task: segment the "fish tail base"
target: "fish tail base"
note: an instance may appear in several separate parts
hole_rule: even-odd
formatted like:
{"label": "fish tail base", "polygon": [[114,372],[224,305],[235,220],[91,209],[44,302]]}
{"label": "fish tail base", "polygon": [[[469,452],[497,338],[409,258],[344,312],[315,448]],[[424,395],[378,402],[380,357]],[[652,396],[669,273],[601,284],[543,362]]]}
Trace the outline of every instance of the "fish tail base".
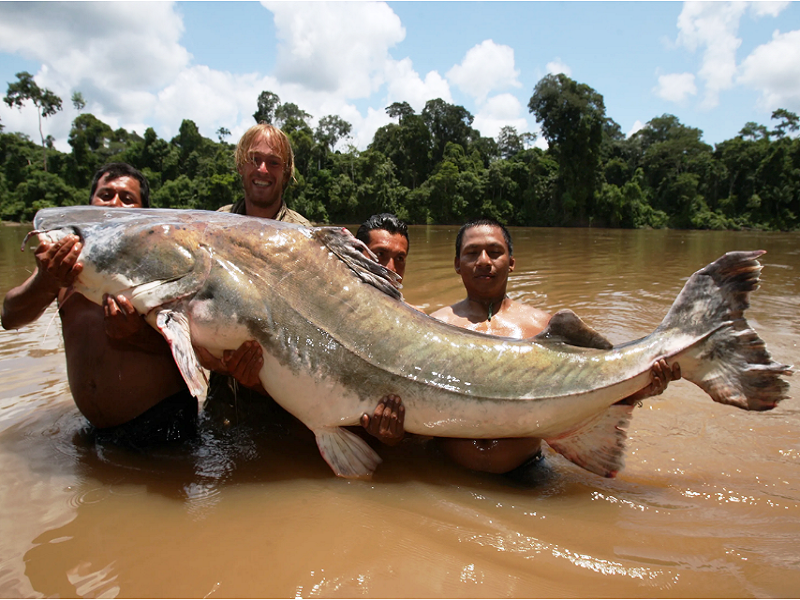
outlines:
{"label": "fish tail base", "polygon": [[[744,317],[744,312],[749,306],[749,293],[758,289],[761,265],[758,259],[765,251],[729,252],[729,253],[697,272],[689,279],[657,331],[675,331],[682,334],[697,335],[702,339],[684,354],[675,357],[680,364],[683,377],[696,384],[718,402],[749,410],[770,410],[787,397],[789,384],[780,377],[792,375],[792,367],[773,361],[764,342],[749,325]],[[703,331],[713,333],[703,335]]]}

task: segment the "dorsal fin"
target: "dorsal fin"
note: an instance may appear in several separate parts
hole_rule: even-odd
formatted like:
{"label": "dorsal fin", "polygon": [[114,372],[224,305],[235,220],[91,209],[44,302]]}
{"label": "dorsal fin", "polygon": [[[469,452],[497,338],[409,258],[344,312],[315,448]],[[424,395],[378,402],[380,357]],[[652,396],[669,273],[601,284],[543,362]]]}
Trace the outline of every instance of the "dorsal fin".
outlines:
{"label": "dorsal fin", "polygon": [[546,329],[532,339],[537,341],[560,342],[568,345],[607,350],[614,347],[607,339],[584,323],[573,311],[566,309],[558,312],[552,316]]}
{"label": "dorsal fin", "polygon": [[[402,300],[402,295],[398,288],[401,280],[397,274],[379,264],[375,256],[364,243],[357,239],[344,227],[322,227],[313,229],[313,235],[346,264],[361,280],[373,286],[391,297]],[[368,253],[371,258],[365,257],[364,252]]]}

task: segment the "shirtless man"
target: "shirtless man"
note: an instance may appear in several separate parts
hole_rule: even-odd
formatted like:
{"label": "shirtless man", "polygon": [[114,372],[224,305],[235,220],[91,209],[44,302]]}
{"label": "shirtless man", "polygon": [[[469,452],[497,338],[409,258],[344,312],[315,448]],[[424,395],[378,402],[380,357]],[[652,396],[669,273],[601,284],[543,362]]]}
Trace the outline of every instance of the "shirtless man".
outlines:
{"label": "shirtless man", "polygon": [[[97,430],[97,437],[136,447],[156,443],[178,441],[195,434],[198,403],[190,394],[174,361],[169,346],[162,336],[145,322],[124,296],[105,296],[103,306],[96,305],[72,289],[72,285],[84,267],[77,259],[82,246],[78,236],[72,234],[55,243],[43,242],[35,249],[36,269],[24,283],[8,292],[3,302],[2,325],[5,329],[17,329],[38,319],[48,306],[57,298],[61,320],[70,389],[78,409]],[[90,194],[90,205],[106,207],[145,208],[149,206],[149,187],[143,174],[126,163],[112,163],[102,167],[95,175]]]}
{"label": "shirtless man", "polygon": [[[431,316],[450,324],[488,334],[522,339],[535,336],[545,329],[551,317],[547,312],[528,305],[511,300],[507,295],[508,278],[515,265],[512,241],[506,228],[492,219],[479,219],[465,224],[457,235],[454,268],[461,276],[467,295],[463,300],[434,312]],[[435,438],[444,453],[457,463],[473,470],[495,473],[506,473],[539,461],[541,454],[541,440],[536,438],[472,439],[450,438]],[[376,409],[373,417],[362,416],[362,425],[386,442],[393,439],[396,444],[403,436],[403,412],[401,400],[396,396],[386,396]],[[653,380],[650,385],[623,401],[629,403],[662,393],[670,381],[680,379],[680,366],[676,363],[671,370],[664,360],[656,362],[652,369]]]}

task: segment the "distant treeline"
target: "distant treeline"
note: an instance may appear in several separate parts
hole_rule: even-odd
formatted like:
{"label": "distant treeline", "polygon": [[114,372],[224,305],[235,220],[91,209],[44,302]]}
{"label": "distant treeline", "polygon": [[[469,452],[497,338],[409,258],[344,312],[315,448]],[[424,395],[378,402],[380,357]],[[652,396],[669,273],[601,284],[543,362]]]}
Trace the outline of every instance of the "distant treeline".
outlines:
{"label": "distant treeline", "polygon": [[[540,79],[528,104],[550,147],[545,151],[530,146],[535,136],[505,126],[496,139],[484,137],[472,127],[473,117],[465,108],[438,99],[429,101],[419,115],[406,103],[395,103],[385,109],[395,122],[379,129],[366,150],[333,151],[339,142],[346,140],[352,126],[336,115],[324,116],[314,130],[307,124],[312,117],[293,103],[281,103],[277,95],[267,91],[260,94],[254,120],[279,125],[292,139],[298,178],[285,195],[288,205],[317,223],[357,223],[377,212],[392,212],[412,224],[460,224],[473,217],[488,216],[512,226],[570,226],[793,230],[800,228],[800,142],[795,133],[800,125],[795,114],[781,108],[773,113],[771,127],[747,122],[737,136],[713,147],[701,141],[702,131],[684,125],[672,114],[653,118],[643,129],[626,139],[618,124],[606,116],[602,94],[559,73]],[[111,127],[85,112],[74,120],[69,137],[70,153],[57,152],[49,135],[40,146],[21,133],[0,133],[0,219],[28,222],[39,208],[88,203],[88,187],[96,167],[111,161],[125,161],[144,171],[151,183],[153,206],[212,210],[237,200],[242,194],[227,128],[217,130],[218,141],[202,137],[193,121],[183,120],[177,136],[166,142],[150,127],[142,135]],[[20,105],[19,95],[10,99]]]}

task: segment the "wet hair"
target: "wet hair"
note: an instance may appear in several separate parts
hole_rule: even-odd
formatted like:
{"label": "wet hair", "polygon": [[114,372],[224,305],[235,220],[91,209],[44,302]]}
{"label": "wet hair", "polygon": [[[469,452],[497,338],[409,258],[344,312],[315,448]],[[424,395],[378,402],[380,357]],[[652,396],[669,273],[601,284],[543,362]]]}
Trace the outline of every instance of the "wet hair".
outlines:
{"label": "wet hair", "polygon": [[480,226],[491,226],[500,228],[509,251],[509,255],[513,257],[513,246],[510,234],[504,225],[492,218],[478,218],[465,223],[460,229],[457,235],[455,246],[455,256],[459,258],[463,240],[464,232],[469,229]]}
{"label": "wet hair", "polygon": [[90,203],[95,194],[100,181],[104,176],[108,175],[108,181],[112,181],[125,176],[135,178],[140,183],[140,195],[143,208],[150,208],[150,189],[148,181],[144,174],[129,164],[121,162],[115,162],[113,163],[108,163],[99,168],[94,175],[90,192]]}
{"label": "wet hair", "polygon": [[408,244],[410,245],[407,225],[395,215],[390,213],[374,214],[361,224],[356,234],[356,238],[368,245],[370,237],[369,232],[373,230],[385,230],[392,234],[400,234],[404,236]]}
{"label": "wet hair", "polygon": [[291,181],[295,181],[294,168],[294,159],[290,141],[286,134],[278,128],[270,124],[260,123],[253,126],[244,133],[237,145],[234,156],[237,169],[243,167],[250,159],[250,152],[253,145],[260,139],[266,140],[268,144],[277,149],[283,162],[283,188],[284,192]]}

